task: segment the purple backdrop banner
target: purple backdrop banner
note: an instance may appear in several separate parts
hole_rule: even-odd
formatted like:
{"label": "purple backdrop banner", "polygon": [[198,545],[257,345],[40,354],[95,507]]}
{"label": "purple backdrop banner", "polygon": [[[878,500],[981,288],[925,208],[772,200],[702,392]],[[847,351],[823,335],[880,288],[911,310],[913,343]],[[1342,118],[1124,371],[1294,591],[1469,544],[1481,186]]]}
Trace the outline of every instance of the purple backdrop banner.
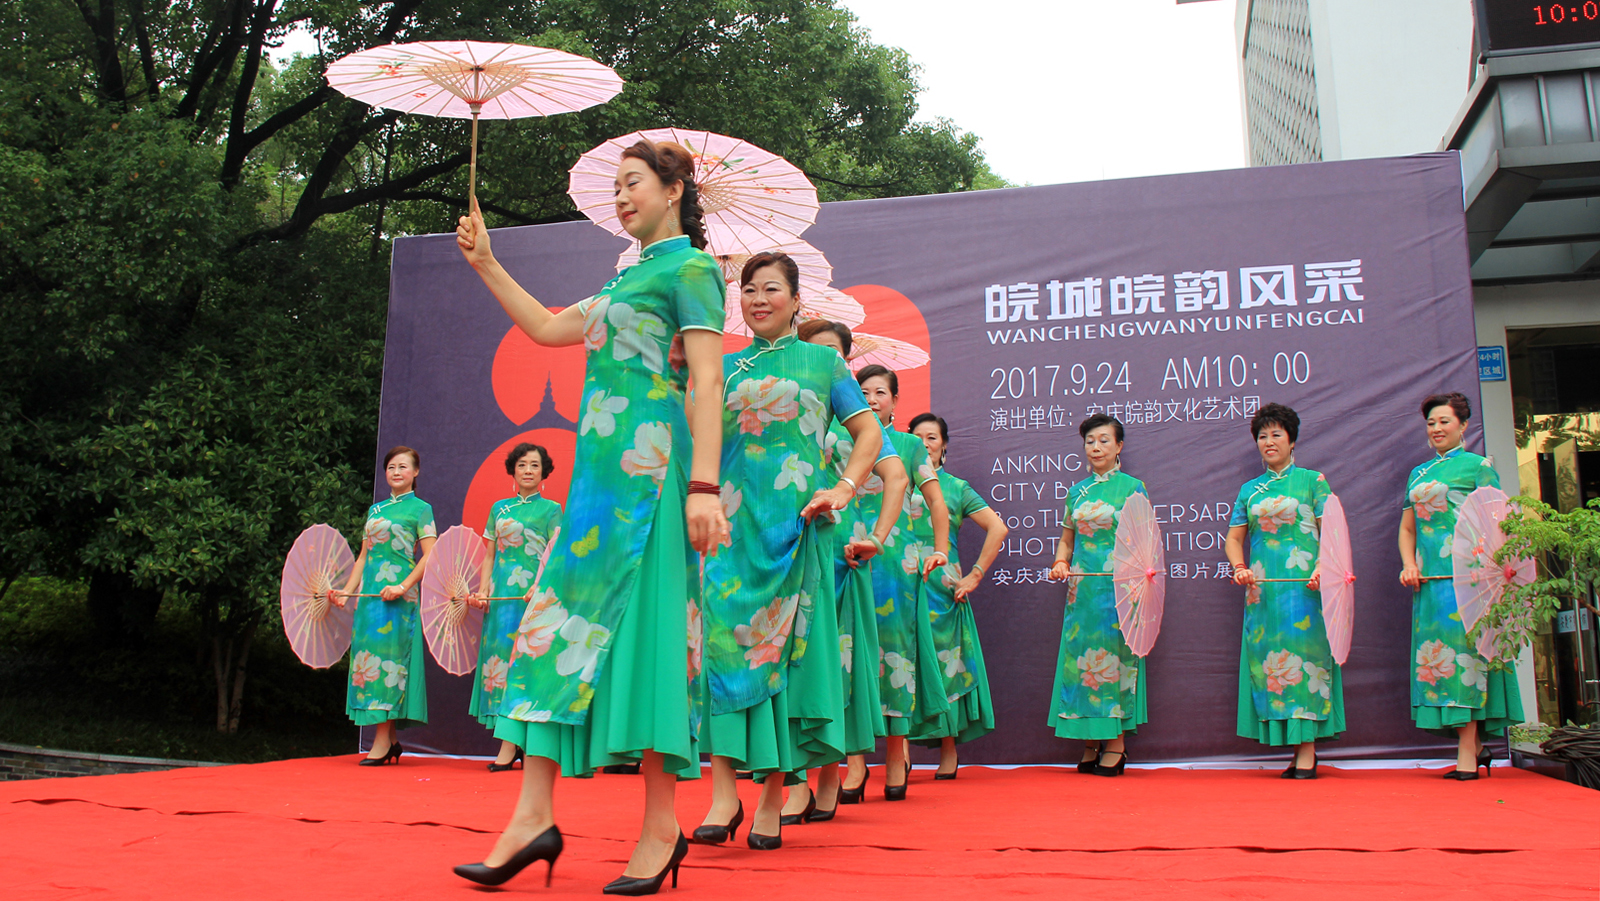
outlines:
{"label": "purple backdrop banner", "polygon": [[[1302,415],[1297,463],[1324,472],[1349,513],[1358,578],[1355,638],[1343,675],[1349,731],[1323,757],[1417,756],[1442,746],[1409,724],[1409,592],[1398,585],[1396,534],[1406,473],[1429,455],[1416,405],[1432,390],[1461,390],[1476,401],[1475,339],[1458,161],[1453,153],[826,205],[805,237],[834,265],[834,282],[864,300],[870,329],[916,341],[925,321],[932,406],[952,427],[948,469],[972,483],[1013,529],[974,605],[996,701],[997,731],[962,750],[964,763],[1028,763],[1076,760],[1077,749],[1055,738],[1046,720],[1065,592],[1046,581],[1068,486],[1085,476],[1077,423],[1094,412],[1112,412],[1128,425],[1123,468],[1146,482],[1165,535],[1170,578],[1163,635],[1148,660],[1150,721],[1130,744],[1133,761],[1284,756],[1234,736],[1243,591],[1230,583],[1222,543],[1236,489],[1262,470],[1246,424],[1259,404],[1286,402]],[[452,234],[404,238],[395,243],[379,445],[410,444],[424,456],[418,493],[434,506],[440,530],[472,515],[468,486],[498,465],[499,448],[528,430],[572,431],[572,417],[548,396],[539,366],[513,367],[510,322],[455,250]],[[612,274],[624,241],[584,222],[495,231],[493,247],[510,272],[547,304],[567,305],[591,294]],[[430,725],[406,733],[407,746],[453,753],[490,753],[496,744],[465,712],[469,678],[448,677],[429,662]],[[983,537],[971,528],[961,535],[962,560],[973,561]],[[508,403],[515,390],[544,402]],[[923,410],[902,404],[901,422]],[[1476,422],[1468,446],[1482,449]]]}

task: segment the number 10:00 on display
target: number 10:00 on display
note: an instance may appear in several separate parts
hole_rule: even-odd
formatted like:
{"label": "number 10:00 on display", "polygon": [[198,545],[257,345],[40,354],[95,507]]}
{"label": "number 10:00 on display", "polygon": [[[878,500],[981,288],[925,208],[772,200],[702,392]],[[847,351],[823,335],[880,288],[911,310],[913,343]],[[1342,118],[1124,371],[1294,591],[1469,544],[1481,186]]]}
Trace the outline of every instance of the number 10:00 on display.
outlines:
{"label": "number 10:00 on display", "polygon": [[[999,400],[1046,396],[1077,396],[1097,394],[1131,393],[1133,386],[1128,363],[1099,362],[1024,367],[994,368],[989,376],[996,381],[989,399]],[[1168,358],[1161,382],[1161,390],[1259,386],[1258,364],[1236,354],[1226,360],[1221,356],[1190,358]],[[1276,385],[1307,384],[1311,374],[1310,359],[1304,351],[1275,353],[1271,366],[1271,379]]]}

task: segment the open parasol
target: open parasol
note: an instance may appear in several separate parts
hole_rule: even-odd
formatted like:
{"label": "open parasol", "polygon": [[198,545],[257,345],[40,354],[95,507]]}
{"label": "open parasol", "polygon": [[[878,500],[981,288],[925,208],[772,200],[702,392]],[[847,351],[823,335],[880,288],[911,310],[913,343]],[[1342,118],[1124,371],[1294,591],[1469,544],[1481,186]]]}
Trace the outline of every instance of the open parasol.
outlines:
{"label": "open parasol", "polygon": [[606,141],[584,153],[569,172],[569,195],[582,213],[619,237],[627,234],[616,213],[614,181],[624,150],[643,140],[653,142],[672,141],[685,147],[695,158],[695,179],[705,217],[707,240],[715,254],[754,254],[791,241],[814,222],[819,206],[815,189],[799,169],[773,153],[739,139],[711,132],[666,128],[635,132]]}
{"label": "open parasol", "polygon": [[332,605],[328,599],[328,589],[344,585],[355,559],[346,540],[337,530],[327,524],[316,524],[304,530],[296,540],[284,564],[280,593],[281,612],[286,634],[295,653],[305,663],[316,668],[327,668],[341,658],[351,645],[353,610]]}
{"label": "open parasol", "polygon": [[1320,592],[1322,600],[1322,612],[1333,657],[1342,666],[1348,657],[1353,635],[1354,597],[1354,583],[1356,579],[1353,569],[1348,524],[1341,502],[1337,496],[1331,494],[1326,500],[1320,523],[1319,550]]}
{"label": "open parasol", "polygon": [[464,526],[458,525],[450,527],[435,543],[422,581],[421,604],[421,620],[428,647],[441,667],[453,675],[464,675],[476,667],[483,612],[467,603],[469,596],[478,591],[485,550],[482,539]]}
{"label": "open parasol", "polygon": [[472,120],[471,159],[469,170],[469,206],[475,198],[478,118],[511,119],[542,116],[577,111],[605,102],[620,93],[624,82],[611,68],[597,62],[557,50],[516,44],[469,41],[439,41],[384,45],[348,55],[328,66],[328,84],[351,98],[376,106],[401,112]]}
{"label": "open parasol", "polygon": [[[1525,557],[1497,564],[1494,557],[1507,538],[1500,526],[1510,511],[1508,496],[1500,489],[1486,486],[1475,489],[1458,508],[1452,547],[1453,584],[1462,626],[1470,634],[1484,613],[1503,597],[1508,586],[1530,584],[1537,576],[1535,562]],[[1487,660],[1495,661],[1499,630],[1484,628],[1476,640],[1477,652]]]}
{"label": "open parasol", "polygon": [[1114,587],[1119,626],[1130,649],[1136,656],[1145,657],[1153,647],[1159,633],[1163,614],[1166,572],[1161,536],[1152,505],[1143,494],[1133,494],[1125,501],[1120,513],[1112,555]]}
{"label": "open parasol", "polygon": [[868,365],[877,364],[895,371],[914,369],[928,364],[931,358],[927,351],[913,344],[898,339],[857,332],[852,336],[852,352],[848,360],[852,371],[858,371]]}

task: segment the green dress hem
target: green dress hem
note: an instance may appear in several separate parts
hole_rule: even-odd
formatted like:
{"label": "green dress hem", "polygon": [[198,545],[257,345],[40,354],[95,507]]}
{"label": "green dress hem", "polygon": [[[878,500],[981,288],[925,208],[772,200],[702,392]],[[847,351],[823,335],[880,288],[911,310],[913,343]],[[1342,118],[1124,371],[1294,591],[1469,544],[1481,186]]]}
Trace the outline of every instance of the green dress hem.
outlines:
{"label": "green dress hem", "polygon": [[1502,735],[1508,726],[1522,724],[1525,716],[1514,672],[1499,670],[1486,673],[1487,703],[1485,707],[1441,706],[1412,706],[1411,715],[1416,726],[1431,733],[1447,737],[1456,737],[1456,728],[1472,722],[1484,723],[1483,730],[1491,735]]}
{"label": "green dress hem", "polygon": [[973,741],[993,731],[995,724],[994,706],[983,653],[970,603],[958,603],[955,614],[958,618],[964,651],[970,655],[966,663],[974,678],[974,683],[965,692],[947,699],[948,711],[929,728],[912,736],[910,740],[923,746],[940,746],[946,737],[953,737],[957,744]]}
{"label": "green dress hem", "polygon": [[[1136,735],[1138,725],[1148,722],[1147,683],[1146,679],[1147,665],[1142,665],[1138,668],[1134,711],[1129,715],[1121,718],[1107,717],[1061,717],[1060,691],[1054,692],[1049,716],[1051,725],[1056,736],[1063,739],[1093,741],[1109,741],[1125,735]],[[1061,671],[1062,665],[1058,660],[1057,672]]]}
{"label": "green dress hem", "polygon": [[1297,719],[1257,719],[1245,647],[1241,647],[1241,660],[1239,672],[1239,703],[1237,723],[1237,735],[1274,747],[1294,746],[1308,742],[1334,740],[1346,729],[1345,711],[1342,690],[1342,668],[1335,662],[1332,667],[1330,685],[1331,712],[1325,720]]}
{"label": "green dress hem", "polygon": [[602,766],[639,762],[646,750],[662,753],[665,771],[685,780],[701,776],[700,752],[692,726],[688,671],[688,581],[685,577],[685,552],[689,545],[683,511],[686,485],[681,472],[666,481],[630,598],[619,622],[607,662],[594,689],[593,701],[583,723],[526,722],[499,715],[494,726],[495,737],[522,747],[526,755],[556,760],[564,776],[586,777]]}
{"label": "green dress hem", "polygon": [[[394,720],[397,729],[404,729],[427,724],[428,717],[425,676],[426,651],[422,628],[419,621],[414,630],[407,665],[408,686],[398,710],[352,709],[347,705],[347,714],[354,724],[361,726],[373,726]],[[362,602],[393,603],[374,599],[362,599]],[[408,599],[398,603],[416,603]]]}

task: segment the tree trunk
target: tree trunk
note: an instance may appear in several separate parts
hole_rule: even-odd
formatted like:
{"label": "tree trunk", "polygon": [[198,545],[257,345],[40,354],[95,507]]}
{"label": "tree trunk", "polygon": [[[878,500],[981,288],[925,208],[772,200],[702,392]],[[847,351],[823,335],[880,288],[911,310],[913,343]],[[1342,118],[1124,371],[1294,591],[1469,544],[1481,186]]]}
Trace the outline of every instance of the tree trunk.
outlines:
{"label": "tree trunk", "polygon": [[234,671],[227,730],[227,734],[236,734],[238,730],[242,711],[242,701],[247,671],[247,664],[251,649],[254,635],[260,618],[259,613],[250,619],[238,641],[237,662]]}
{"label": "tree trunk", "polygon": [[[230,615],[221,621],[215,614],[215,608],[208,604],[208,623],[211,627],[212,641],[212,661],[216,695],[216,729],[221,734],[236,734],[241,720],[243,695],[246,679],[248,662],[254,635],[261,618],[262,610],[258,605],[247,614]],[[239,616],[243,616],[244,622],[238,623]]]}

